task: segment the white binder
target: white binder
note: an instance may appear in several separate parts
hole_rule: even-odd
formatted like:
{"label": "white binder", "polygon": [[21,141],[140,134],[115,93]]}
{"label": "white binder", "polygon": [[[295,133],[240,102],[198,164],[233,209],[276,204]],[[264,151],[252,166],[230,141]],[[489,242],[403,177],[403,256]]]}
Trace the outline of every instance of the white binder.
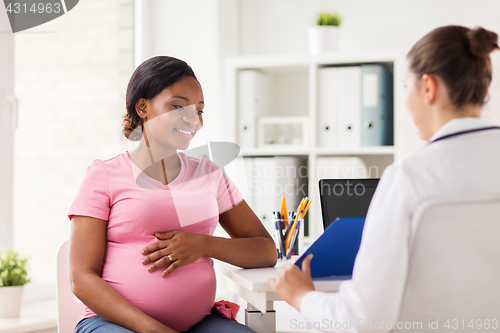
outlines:
{"label": "white binder", "polygon": [[256,147],[257,118],[265,114],[269,114],[270,100],[270,86],[268,77],[264,74],[256,70],[242,70],[238,72],[238,143],[241,148],[246,149],[252,149]]}
{"label": "white binder", "polygon": [[341,84],[338,85],[338,90],[337,94],[338,98],[338,122],[337,126],[338,136],[338,149],[357,149],[361,147],[361,66],[350,66],[348,67],[342,67],[338,68],[339,72],[339,80]]}
{"label": "white binder", "polygon": [[320,147],[331,148],[335,149],[338,148],[338,133],[336,129],[338,120],[337,120],[339,104],[338,94],[339,84],[339,67],[325,67],[318,70],[318,99],[317,104],[318,108],[317,125],[317,146]]}

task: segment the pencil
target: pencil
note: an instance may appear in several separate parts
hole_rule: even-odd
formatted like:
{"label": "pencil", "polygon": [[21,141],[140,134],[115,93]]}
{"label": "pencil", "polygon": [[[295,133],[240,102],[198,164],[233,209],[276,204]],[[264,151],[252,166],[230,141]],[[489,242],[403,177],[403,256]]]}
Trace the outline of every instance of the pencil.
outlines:
{"label": "pencil", "polygon": [[281,204],[281,218],[284,219],[284,222],[285,230],[288,226],[287,212],[285,196],[283,195],[282,201]]}
{"label": "pencil", "polygon": [[296,227],[298,219],[301,218],[301,214],[306,202],[308,201],[307,197],[304,197],[299,204],[296,215],[291,231],[287,235],[285,243],[285,248],[288,248],[292,238],[293,232],[293,231]]}
{"label": "pencil", "polygon": [[307,212],[308,211],[311,204],[311,201],[309,201],[306,206],[302,215],[302,218],[303,220]]}

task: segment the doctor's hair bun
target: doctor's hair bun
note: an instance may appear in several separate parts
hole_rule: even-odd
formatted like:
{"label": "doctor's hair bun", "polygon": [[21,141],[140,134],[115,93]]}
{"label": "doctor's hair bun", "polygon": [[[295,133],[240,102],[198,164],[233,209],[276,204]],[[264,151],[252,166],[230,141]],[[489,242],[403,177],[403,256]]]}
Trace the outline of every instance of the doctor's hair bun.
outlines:
{"label": "doctor's hair bun", "polygon": [[185,77],[192,77],[197,80],[196,76],[190,66],[185,62],[177,58],[166,56],[156,56],[145,61],[136,68],[129,81],[126,94],[126,106],[127,112],[123,117],[123,135],[132,141],[139,141],[142,136],[142,129],[143,119],[138,115],[137,110],[138,104],[141,99],[147,100],[151,100],[165,89],[173,85]]}
{"label": "doctor's hair bun", "polygon": [[498,36],[496,33],[483,29],[485,28],[478,27],[468,31],[467,34],[470,43],[471,53],[478,57],[484,57],[489,55],[494,49],[499,49],[498,40]]}
{"label": "doctor's hair bun", "polygon": [[461,26],[451,25],[437,28],[428,33],[417,42],[408,53],[407,57],[409,68],[419,79],[425,74],[432,75],[441,79],[446,86],[450,101],[457,110],[468,105],[483,105],[487,102],[488,91],[492,78],[492,67],[489,53],[498,48],[498,34],[479,27],[472,29]]}

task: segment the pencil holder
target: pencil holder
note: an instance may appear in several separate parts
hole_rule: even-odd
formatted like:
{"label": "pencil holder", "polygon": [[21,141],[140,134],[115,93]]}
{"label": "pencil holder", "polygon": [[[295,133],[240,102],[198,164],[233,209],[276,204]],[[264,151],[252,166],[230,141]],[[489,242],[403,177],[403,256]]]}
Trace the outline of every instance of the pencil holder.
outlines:
{"label": "pencil holder", "polygon": [[304,219],[297,219],[295,224],[295,219],[274,219],[273,217],[272,223],[275,231],[274,234],[274,238],[280,259],[285,258],[291,259],[289,258],[294,255],[299,255],[300,231],[304,222]]}

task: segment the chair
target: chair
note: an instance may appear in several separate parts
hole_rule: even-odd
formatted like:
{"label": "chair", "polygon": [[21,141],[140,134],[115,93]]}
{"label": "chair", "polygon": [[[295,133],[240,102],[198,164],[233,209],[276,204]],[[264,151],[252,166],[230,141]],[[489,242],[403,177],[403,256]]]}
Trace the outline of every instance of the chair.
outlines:
{"label": "chair", "polygon": [[[433,199],[421,204],[413,216],[408,273],[398,322],[404,323],[422,322],[422,327],[418,332],[467,331],[481,331],[480,326],[487,331],[486,322],[491,329],[495,318],[499,327],[500,301],[500,195],[480,198],[449,198]],[[439,329],[429,329],[429,324],[437,321]],[[471,319],[474,327],[470,328]],[[446,327],[447,322],[450,327]]]}
{"label": "chair", "polygon": [[73,294],[70,286],[68,266],[68,256],[69,242],[67,239],[59,248],[57,255],[57,293],[58,315],[57,324],[59,333],[66,333],[73,332],[79,318],[83,311],[84,306]]}

